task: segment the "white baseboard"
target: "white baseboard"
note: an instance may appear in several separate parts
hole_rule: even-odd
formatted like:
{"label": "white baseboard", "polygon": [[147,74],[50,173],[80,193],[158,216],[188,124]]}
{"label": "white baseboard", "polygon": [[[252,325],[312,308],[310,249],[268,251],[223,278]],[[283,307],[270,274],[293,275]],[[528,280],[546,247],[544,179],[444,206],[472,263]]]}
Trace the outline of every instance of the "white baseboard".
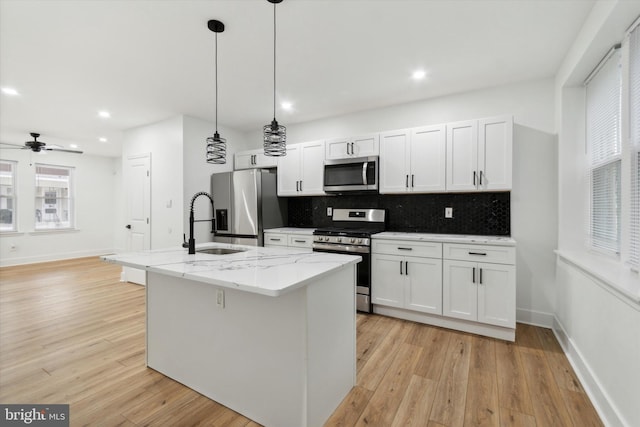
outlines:
{"label": "white baseboard", "polygon": [[613,427],[624,426],[630,427],[619,414],[606,392],[601,386],[597,378],[582,355],[580,351],[574,344],[573,340],[567,335],[565,330],[560,321],[554,316],[552,329],[573,369],[578,377],[585,391],[605,426],[609,426]]}
{"label": "white baseboard", "polygon": [[86,251],[82,251],[61,253],[54,253],[43,255],[22,257],[8,258],[4,257],[0,261],[0,267],[5,267],[29,264],[57,261],[78,258],[97,256],[115,253],[114,248],[109,248],[107,249],[98,249]]}
{"label": "white baseboard", "polygon": [[552,329],[554,324],[554,315],[551,313],[542,312],[533,310],[517,308],[516,311],[516,321],[520,323],[528,324],[532,325]]}

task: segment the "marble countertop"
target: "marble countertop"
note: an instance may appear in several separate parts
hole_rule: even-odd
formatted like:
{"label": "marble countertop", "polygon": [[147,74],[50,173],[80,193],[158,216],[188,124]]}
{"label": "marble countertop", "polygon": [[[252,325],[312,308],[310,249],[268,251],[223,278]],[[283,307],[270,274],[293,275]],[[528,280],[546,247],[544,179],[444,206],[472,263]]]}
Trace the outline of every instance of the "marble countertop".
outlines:
{"label": "marble countertop", "polygon": [[263,233],[280,233],[293,234],[308,235],[312,235],[315,229],[316,228],[308,228],[286,227],[278,227],[280,228],[265,229]]}
{"label": "marble countertop", "polygon": [[372,235],[372,239],[400,240],[425,241],[448,243],[467,243],[491,245],[510,246],[516,246],[516,241],[509,236],[492,236],[470,235],[441,234],[421,233],[394,232],[383,232]]}
{"label": "marble countertop", "polygon": [[239,290],[276,297],[309,284],[321,277],[349,264],[355,264],[361,261],[361,256],[314,252],[304,253],[295,249],[247,246],[216,243],[205,243],[197,245],[196,249],[217,248],[246,249],[246,251],[223,255],[200,253],[189,255],[186,249],[181,248],[145,251],[103,256],[104,261],[147,271]]}

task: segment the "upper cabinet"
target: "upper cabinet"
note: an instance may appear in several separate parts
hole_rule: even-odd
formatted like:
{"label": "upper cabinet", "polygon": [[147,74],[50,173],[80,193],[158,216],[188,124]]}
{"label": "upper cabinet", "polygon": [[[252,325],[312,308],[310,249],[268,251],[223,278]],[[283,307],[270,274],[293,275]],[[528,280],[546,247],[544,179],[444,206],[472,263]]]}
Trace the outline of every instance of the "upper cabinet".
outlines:
{"label": "upper cabinet", "polygon": [[278,196],[301,196],[324,195],[323,187],[324,175],[324,165],[325,143],[323,140],[287,145],[287,155],[278,158],[277,189]]}
{"label": "upper cabinet", "polygon": [[383,194],[415,192],[425,193],[445,191],[446,139],[445,125],[437,125],[386,132],[380,134],[380,177],[379,192]]}
{"label": "upper cabinet", "polygon": [[355,137],[351,137],[330,139],[326,141],[326,159],[340,159],[352,157],[360,157],[377,156],[379,153],[379,134],[368,134]]}
{"label": "upper cabinet", "polygon": [[447,124],[446,151],[446,191],[497,191],[510,190],[512,186],[512,158],[513,120],[511,116],[504,116],[495,118],[467,121]]}
{"label": "upper cabinet", "polygon": [[271,168],[277,166],[277,158],[265,155],[263,149],[258,149],[254,150],[248,150],[235,153],[234,158],[234,169],[236,170],[256,168]]}

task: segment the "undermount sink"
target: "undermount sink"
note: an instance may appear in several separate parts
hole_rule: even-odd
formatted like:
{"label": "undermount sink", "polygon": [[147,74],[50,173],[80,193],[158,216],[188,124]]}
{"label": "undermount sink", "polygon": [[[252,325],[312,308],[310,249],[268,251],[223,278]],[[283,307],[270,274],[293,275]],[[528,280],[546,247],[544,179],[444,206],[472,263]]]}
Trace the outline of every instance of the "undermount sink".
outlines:
{"label": "undermount sink", "polygon": [[248,249],[243,249],[221,248],[203,248],[205,249],[200,249],[196,250],[196,252],[201,253],[219,255],[233,254],[234,253],[243,252],[247,250]]}

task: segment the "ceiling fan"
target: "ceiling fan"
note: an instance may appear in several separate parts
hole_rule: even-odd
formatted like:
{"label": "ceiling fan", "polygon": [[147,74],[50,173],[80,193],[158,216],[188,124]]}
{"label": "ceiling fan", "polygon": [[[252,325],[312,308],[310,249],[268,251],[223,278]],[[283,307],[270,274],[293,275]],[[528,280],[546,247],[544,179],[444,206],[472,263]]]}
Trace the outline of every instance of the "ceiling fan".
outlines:
{"label": "ceiling fan", "polygon": [[26,141],[24,146],[19,145],[0,142],[1,145],[5,146],[9,149],[28,149],[34,152],[49,151],[55,151],[73,153],[82,154],[82,151],[76,150],[65,149],[61,147],[52,145],[47,146],[46,143],[36,140],[41,134],[33,132],[29,134],[33,137],[33,141]]}

